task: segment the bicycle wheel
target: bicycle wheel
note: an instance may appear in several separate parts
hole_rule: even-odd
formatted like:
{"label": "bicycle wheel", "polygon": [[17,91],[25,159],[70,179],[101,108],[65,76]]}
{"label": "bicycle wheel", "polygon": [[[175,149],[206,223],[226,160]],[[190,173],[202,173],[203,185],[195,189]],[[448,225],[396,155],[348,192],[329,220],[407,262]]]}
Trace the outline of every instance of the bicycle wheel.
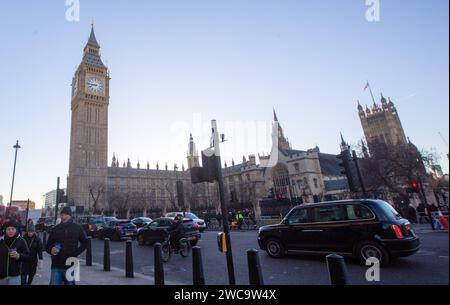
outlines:
{"label": "bicycle wheel", "polygon": [[190,253],[191,248],[190,244],[187,240],[183,240],[178,243],[180,244],[179,247],[180,247],[179,252],[182,257],[188,257]]}
{"label": "bicycle wheel", "polygon": [[219,223],[217,219],[211,219],[208,224],[207,227],[207,228],[211,230],[215,230],[219,228]]}
{"label": "bicycle wheel", "polygon": [[165,241],[162,245],[162,258],[163,262],[168,262],[170,260],[172,253],[172,247],[169,241]]}

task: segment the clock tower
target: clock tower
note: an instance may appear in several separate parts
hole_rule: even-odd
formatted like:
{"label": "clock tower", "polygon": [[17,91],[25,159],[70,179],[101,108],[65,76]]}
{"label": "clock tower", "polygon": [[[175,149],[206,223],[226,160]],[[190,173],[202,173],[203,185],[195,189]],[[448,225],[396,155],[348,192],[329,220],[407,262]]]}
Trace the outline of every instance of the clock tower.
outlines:
{"label": "clock tower", "polygon": [[92,26],[90,37],[85,47],[82,61],[75,73],[72,82],[71,114],[71,129],[69,171],[67,182],[68,203],[78,206],[83,206],[85,210],[100,210],[106,207],[108,124],[109,88],[109,71],[102,61],[100,54],[100,47],[98,43]]}

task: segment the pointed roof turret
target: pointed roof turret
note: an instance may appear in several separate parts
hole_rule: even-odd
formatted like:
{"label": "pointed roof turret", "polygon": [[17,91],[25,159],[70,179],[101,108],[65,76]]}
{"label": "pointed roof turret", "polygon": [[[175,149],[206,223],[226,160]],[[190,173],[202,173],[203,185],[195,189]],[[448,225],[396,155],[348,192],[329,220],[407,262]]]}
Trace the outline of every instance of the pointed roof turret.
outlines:
{"label": "pointed roof turret", "polygon": [[90,36],[88,41],[84,49],[83,63],[92,65],[104,68],[106,68],[106,67],[103,63],[100,56],[100,46],[96,38],[93,25],[92,26]]}
{"label": "pointed roof turret", "polygon": [[342,132],[340,132],[341,141],[341,145],[347,145],[346,141],[344,139]]}
{"label": "pointed roof turret", "polygon": [[274,117],[274,121],[277,122],[278,122],[277,113],[276,115],[275,107],[273,110]]}
{"label": "pointed roof turret", "polygon": [[94,24],[92,24],[90,36],[87,44],[94,47],[99,48],[100,48],[100,46],[96,38],[94,30]]}

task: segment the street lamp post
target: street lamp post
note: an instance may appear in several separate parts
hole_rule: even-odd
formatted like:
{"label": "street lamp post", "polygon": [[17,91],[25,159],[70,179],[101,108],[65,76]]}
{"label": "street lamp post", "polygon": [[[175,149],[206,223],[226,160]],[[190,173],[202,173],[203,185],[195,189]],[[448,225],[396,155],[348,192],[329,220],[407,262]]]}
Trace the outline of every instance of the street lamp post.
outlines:
{"label": "street lamp post", "polygon": [[12,180],[11,192],[10,197],[9,209],[11,209],[12,205],[13,194],[14,186],[15,176],[16,166],[18,151],[21,147],[19,144],[19,143],[18,139],[15,146],[12,147],[15,149],[15,155],[14,164]]}

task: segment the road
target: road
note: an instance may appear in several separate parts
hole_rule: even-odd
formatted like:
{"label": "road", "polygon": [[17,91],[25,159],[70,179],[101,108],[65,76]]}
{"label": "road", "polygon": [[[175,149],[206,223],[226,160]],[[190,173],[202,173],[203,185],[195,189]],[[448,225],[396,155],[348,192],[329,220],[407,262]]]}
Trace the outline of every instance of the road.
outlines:
{"label": "road", "polygon": [[[365,279],[366,268],[353,259],[346,259],[350,282],[351,284],[368,285],[379,284],[392,285],[397,284],[404,285],[413,284],[418,285],[441,284],[449,285],[449,235],[445,232],[432,232],[426,229],[422,230],[417,229],[422,241],[421,250],[413,256],[400,259],[389,266],[381,269],[381,282],[368,282]],[[266,253],[261,251],[260,256],[264,279],[266,284],[283,285],[323,285],[330,284],[324,256],[289,256],[283,259],[272,259]],[[225,255],[217,250],[216,232],[204,232],[198,245],[202,248],[203,261],[206,283],[217,285],[228,284]],[[237,284],[248,284],[248,277],[246,251],[251,248],[258,249],[255,231],[232,232],[232,242]],[[183,258],[179,255],[174,255],[169,263],[164,264],[166,279],[171,281],[192,284],[192,258]],[[154,272],[153,247],[147,246],[142,247],[133,242],[134,268],[135,272],[153,276]],[[111,265],[118,268],[125,269],[125,242],[111,242]],[[92,243],[94,262],[103,263],[103,241],[94,239]]]}

